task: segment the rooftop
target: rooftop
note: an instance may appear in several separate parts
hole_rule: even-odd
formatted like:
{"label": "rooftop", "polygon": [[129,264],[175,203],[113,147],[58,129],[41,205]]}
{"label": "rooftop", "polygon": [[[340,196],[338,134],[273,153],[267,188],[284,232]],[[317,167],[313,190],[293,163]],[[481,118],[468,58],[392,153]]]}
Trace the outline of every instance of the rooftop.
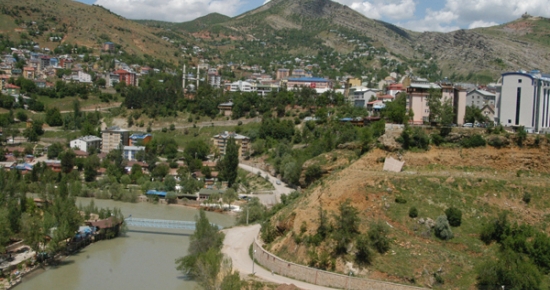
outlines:
{"label": "rooftop", "polygon": [[222,133],[214,136],[214,138],[228,139],[231,138],[242,140],[243,139],[249,139],[249,137],[232,132],[225,131]]}
{"label": "rooftop", "polygon": [[132,134],[129,138],[134,140],[139,139],[143,140],[144,139],[148,137],[152,137],[152,135],[151,134],[141,133],[136,133]]}
{"label": "rooftop", "polygon": [[96,136],[90,135],[86,136],[80,137],[74,140],[80,140],[86,142],[101,141],[102,139]]}
{"label": "rooftop", "polygon": [[323,78],[313,77],[303,77],[299,78],[289,78],[288,81],[301,82],[329,82],[329,80]]}
{"label": "rooftop", "polygon": [[124,145],[123,150],[127,151],[125,150],[134,151],[140,151],[145,150],[145,146],[125,146]]}

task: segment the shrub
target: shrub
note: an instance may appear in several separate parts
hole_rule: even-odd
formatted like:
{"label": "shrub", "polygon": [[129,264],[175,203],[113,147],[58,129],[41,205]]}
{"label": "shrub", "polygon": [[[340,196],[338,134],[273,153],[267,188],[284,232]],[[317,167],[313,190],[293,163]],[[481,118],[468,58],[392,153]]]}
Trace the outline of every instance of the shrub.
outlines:
{"label": "shrub", "polygon": [[462,213],[460,210],[454,207],[451,207],[445,210],[445,214],[448,220],[450,225],[454,227],[457,227],[461,225]]}
{"label": "shrub", "polygon": [[386,253],[390,248],[390,241],[387,236],[389,232],[389,228],[382,220],[372,224],[371,225],[368,231],[368,236],[372,246],[381,254]]}
{"label": "shrub", "polygon": [[356,238],[355,245],[356,249],[355,258],[356,262],[361,265],[369,265],[372,263],[373,257],[373,253],[370,248],[369,245],[369,237],[366,235],[360,235]]}
{"label": "shrub", "polygon": [[318,179],[322,177],[322,171],[319,165],[311,165],[306,169],[305,176],[305,181],[308,185],[312,183]]}
{"label": "shrub", "polygon": [[517,134],[517,145],[520,147],[522,147],[527,138],[527,131],[526,131],[524,126],[520,126],[518,129]]}
{"label": "shrub", "polygon": [[468,148],[481,147],[486,145],[486,141],[485,140],[482,136],[478,134],[475,134],[471,136],[463,139],[462,141],[461,139],[461,146],[465,148]]}
{"label": "shrub", "polygon": [[522,199],[526,204],[529,204],[531,200],[531,194],[527,192],[525,193],[524,194],[524,195]]}
{"label": "shrub", "polygon": [[409,211],[409,217],[412,218],[416,218],[418,215],[418,211],[416,207],[411,207]]}
{"label": "shrub", "polygon": [[175,124],[171,124],[169,128],[170,131],[174,131],[175,129]]}
{"label": "shrub", "polygon": [[402,197],[399,197],[399,196],[395,198],[395,202],[400,204],[404,204],[407,203],[407,200]]}
{"label": "shrub", "polygon": [[242,121],[238,121],[237,125],[240,126],[243,124]]}
{"label": "shrub", "polygon": [[491,146],[492,146],[496,148],[500,148],[504,147],[508,145],[507,139],[504,138],[499,136],[492,136],[488,138],[487,143]]}
{"label": "shrub", "polygon": [[437,134],[433,134],[431,135],[432,141],[432,143],[438,146],[444,143],[445,141],[444,137],[440,136],[442,135]]}
{"label": "shrub", "polygon": [[448,219],[447,221],[447,216],[443,215],[437,218],[435,228],[434,226],[435,236],[443,240],[449,240],[453,238],[453,234]]}
{"label": "shrub", "polygon": [[163,127],[162,130],[163,133],[165,133],[169,130],[165,127]]}

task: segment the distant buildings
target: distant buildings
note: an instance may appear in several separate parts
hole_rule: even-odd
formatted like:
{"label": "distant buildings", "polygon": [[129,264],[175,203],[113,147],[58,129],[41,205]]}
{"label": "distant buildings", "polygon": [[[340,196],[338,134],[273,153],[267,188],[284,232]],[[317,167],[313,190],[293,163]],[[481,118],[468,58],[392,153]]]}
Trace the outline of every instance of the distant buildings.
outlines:
{"label": "distant buildings", "polygon": [[316,89],[328,89],[332,88],[332,84],[331,81],[323,78],[309,77],[303,77],[299,78],[289,78],[287,82],[287,88],[291,89],[292,88],[308,87]]}
{"label": "distant buildings", "polygon": [[224,116],[231,116],[232,114],[233,102],[229,101],[229,102],[219,104],[218,107],[219,111],[220,109],[220,114]]}
{"label": "distant buildings", "polygon": [[226,151],[226,147],[229,139],[232,138],[236,141],[235,142],[239,147],[239,157],[241,157],[250,151],[250,138],[233,132],[226,131],[222,133],[214,136],[212,139],[214,147],[216,148],[221,155],[225,155]]}
{"label": "distant buildings", "polygon": [[114,52],[115,50],[115,44],[112,42],[105,42],[103,45],[103,51],[108,52]]}
{"label": "distant buildings", "polygon": [[532,71],[529,73],[521,72],[511,72],[502,74],[502,84],[499,98],[498,98],[496,111],[498,115],[497,122],[505,126],[523,126],[527,128],[531,128],[534,132],[550,132],[550,74],[542,74],[538,71]]}
{"label": "distant buildings", "polygon": [[279,80],[286,78],[288,78],[290,75],[290,70],[285,68],[281,68],[277,70],[276,75],[276,79]]}
{"label": "distant buildings", "polygon": [[129,130],[121,129],[117,126],[113,126],[106,129],[102,132],[102,148],[101,152],[107,153],[113,150],[121,148],[129,145]]}
{"label": "distant buildings", "polygon": [[79,148],[77,149],[85,152],[89,152],[93,150],[101,148],[102,139],[96,136],[88,135],[90,136],[84,136],[71,141],[70,142],[70,147],[73,148]]}
{"label": "distant buildings", "polygon": [[208,70],[207,77],[209,85],[215,88],[220,88],[221,84],[221,77],[219,74],[217,69],[212,68]]}

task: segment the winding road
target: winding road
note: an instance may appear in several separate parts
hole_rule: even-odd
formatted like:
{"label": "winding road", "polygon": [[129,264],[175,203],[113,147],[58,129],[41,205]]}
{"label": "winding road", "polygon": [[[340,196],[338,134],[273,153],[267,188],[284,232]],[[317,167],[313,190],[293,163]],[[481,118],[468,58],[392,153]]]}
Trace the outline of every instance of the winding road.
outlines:
{"label": "winding road", "polygon": [[278,179],[267,172],[260,169],[243,163],[239,163],[239,167],[242,169],[255,174],[260,173],[262,177],[268,176],[269,182],[274,186],[275,190],[273,190],[273,194],[259,194],[253,195],[258,197],[262,203],[267,206],[271,206],[280,202],[281,201],[280,197],[282,193],[287,195],[291,193],[296,190],[289,187],[283,182]]}

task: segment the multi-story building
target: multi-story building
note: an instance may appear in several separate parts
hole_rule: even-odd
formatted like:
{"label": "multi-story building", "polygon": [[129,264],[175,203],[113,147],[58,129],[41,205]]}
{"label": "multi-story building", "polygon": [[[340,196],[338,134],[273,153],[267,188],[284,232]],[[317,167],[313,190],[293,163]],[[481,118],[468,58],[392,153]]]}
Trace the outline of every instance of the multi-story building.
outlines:
{"label": "multi-story building", "polygon": [[136,154],[141,151],[143,151],[145,150],[145,146],[124,146],[123,149],[123,158],[130,161],[134,161],[138,159],[136,159]]}
{"label": "multi-story building", "polygon": [[497,107],[496,112],[498,116],[495,121],[505,126],[523,126],[531,129],[535,132],[550,132],[550,74],[542,74],[538,71],[525,72],[521,71],[519,72],[511,72],[502,74],[500,91],[497,95]]}
{"label": "multi-story building", "polygon": [[73,148],[77,148],[77,149],[82,151],[87,152],[101,148],[102,140],[102,139],[96,136],[88,135],[90,136],[84,136],[70,141],[70,147]]}
{"label": "multi-story building", "polygon": [[216,148],[221,155],[225,155],[226,151],[227,144],[229,139],[232,138],[236,141],[235,142],[239,147],[239,157],[241,157],[249,152],[250,148],[250,138],[242,135],[231,132],[226,131],[222,133],[214,136],[212,139],[214,147]]}
{"label": "multi-story building", "polygon": [[286,78],[288,78],[290,74],[290,70],[285,68],[281,68],[277,70],[276,75],[276,79],[278,80]]}
{"label": "multi-story building", "polygon": [[493,105],[494,107],[495,103],[496,95],[493,93],[484,90],[476,89],[467,93],[467,104],[468,106],[472,106],[480,109],[486,106],[487,105]]}
{"label": "multi-story building", "polygon": [[228,102],[219,104],[218,107],[219,111],[220,109],[220,114],[224,116],[231,116],[232,114],[232,109],[233,105],[234,105],[232,101],[230,101]]}
{"label": "multi-story building", "polygon": [[102,148],[101,152],[107,153],[113,150],[121,148],[129,145],[129,131],[116,126],[114,126],[105,129],[102,133]]}
{"label": "multi-story building", "polygon": [[381,90],[359,86],[361,87],[355,87],[350,89],[350,95],[351,101],[355,107],[361,107],[366,108],[368,103],[372,101],[376,100],[377,95],[380,91]]}
{"label": "multi-story building", "polygon": [[441,101],[442,103],[450,101],[454,111],[454,123],[460,125],[464,123],[465,110],[466,106],[466,91],[461,88],[455,86],[449,82],[442,82],[438,84],[429,82],[425,79],[415,79],[410,84],[407,90],[408,97],[407,102],[407,109],[413,112],[414,115],[412,120],[409,121],[413,124],[422,124],[429,121],[430,110],[428,104],[428,98],[431,89],[441,91]]}
{"label": "multi-story building", "polygon": [[103,51],[108,52],[114,52],[115,48],[115,44],[112,42],[105,42],[103,45]]}
{"label": "multi-story building", "polygon": [[236,82],[230,84],[230,86],[229,90],[233,92],[239,92],[237,91],[244,92],[252,92],[256,90],[255,86],[251,83],[244,81],[240,81],[240,80]]}
{"label": "multi-story building", "polygon": [[23,70],[23,77],[27,79],[31,79],[31,80],[35,78],[35,70],[37,70],[33,67],[24,67]]}
{"label": "multi-story building", "polygon": [[138,84],[138,80],[135,73],[127,70],[121,69],[118,70],[113,73],[119,75],[119,82],[123,82],[128,86],[137,86]]}
{"label": "multi-story building", "polygon": [[207,77],[209,85],[216,88],[220,88],[221,84],[221,77],[218,73],[217,69],[213,68],[212,68],[208,70],[208,72]]}

